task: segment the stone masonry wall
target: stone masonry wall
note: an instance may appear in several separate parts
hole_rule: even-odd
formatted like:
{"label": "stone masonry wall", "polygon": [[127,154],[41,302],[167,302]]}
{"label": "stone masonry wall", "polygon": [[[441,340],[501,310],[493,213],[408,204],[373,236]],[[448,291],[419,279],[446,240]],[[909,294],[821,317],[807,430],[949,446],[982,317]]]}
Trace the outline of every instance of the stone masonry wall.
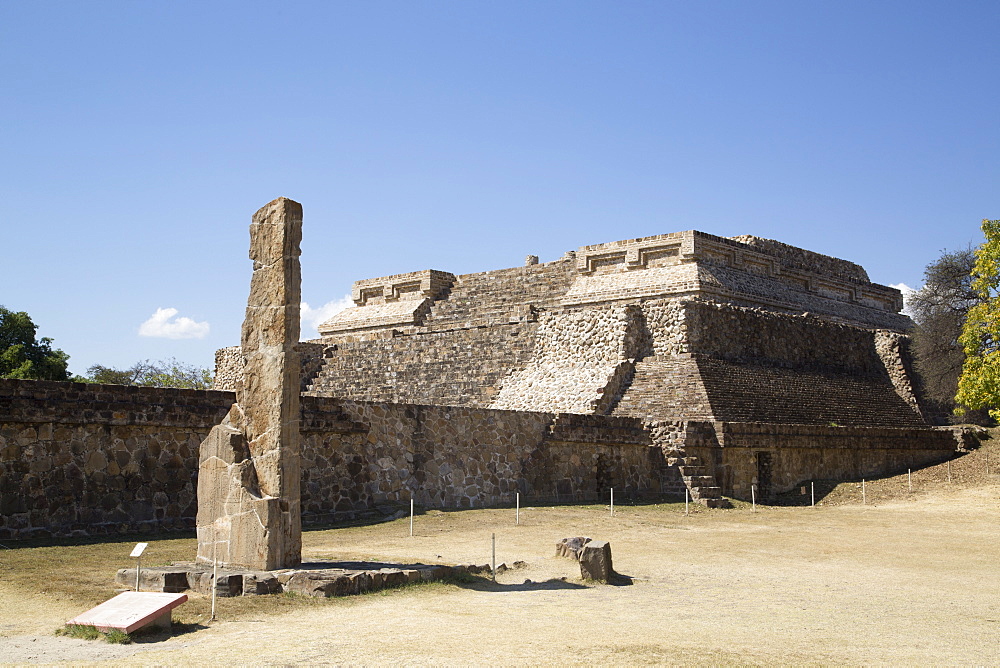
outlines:
{"label": "stone masonry wall", "polygon": [[580,413],[592,413],[619,393],[628,374],[621,368],[632,363],[639,353],[643,338],[640,309],[634,305],[592,308],[547,314],[539,319],[535,352],[527,366],[504,379],[501,389],[491,407],[500,409]]}
{"label": "stone masonry wall", "polygon": [[876,330],[875,335],[875,347],[880,358],[898,395],[917,413],[924,416],[915,387],[915,372],[913,366],[913,358],[910,352],[910,337],[893,332],[884,330]]}
{"label": "stone masonry wall", "polygon": [[684,301],[688,351],[720,359],[766,363],[775,366],[836,371],[865,375],[882,375],[885,370],[875,346],[875,340],[870,330],[827,322],[807,316],[779,314],[762,309],[746,308],[700,300]]}
{"label": "stone masonry wall", "polygon": [[[710,468],[726,493],[744,499],[755,474],[757,452],[770,452],[773,459],[773,489],[780,491],[807,479],[870,476],[944,460],[954,452],[954,436],[947,430],[857,428],[811,425],[714,423],[678,420],[653,422],[631,417],[518,412],[499,410],[349,401],[306,395],[302,397],[302,521],[315,523],[364,515],[380,504],[405,504],[411,496],[424,507],[467,507],[511,503],[514,493],[544,502],[599,499],[612,487],[625,498],[643,491],[683,492],[683,483],[676,468],[666,465],[664,454],[696,456]],[[233,393],[30,381],[0,380],[0,539],[192,528],[194,522],[198,445],[234,402]]]}
{"label": "stone masonry wall", "polygon": [[[944,461],[955,455],[955,438],[948,430],[835,427],[816,425],[787,425],[752,423],[692,424],[685,450],[700,457],[709,464],[725,495],[749,500],[751,483],[769,483],[770,492],[765,498],[790,490],[809,480],[856,480],[901,472]],[[771,480],[760,480],[759,455],[769,453]]]}
{"label": "stone masonry wall", "polygon": [[196,510],[195,484],[200,442],[233,402],[234,394],[220,392],[81,384],[54,382],[0,380],[0,537],[113,533],[124,531],[192,528]]}
{"label": "stone masonry wall", "polygon": [[572,416],[466,408],[339,401],[323,398],[303,397],[309,408],[340,409],[354,427],[334,431],[304,427],[303,511],[312,516],[349,516],[381,504],[407,504],[411,496],[419,506],[432,507],[475,507],[512,503],[518,491],[526,499],[597,499],[611,486],[626,496],[632,491],[653,489],[657,483],[657,450],[651,447],[640,422],[634,420],[582,425],[574,430]]}
{"label": "stone masonry wall", "polygon": [[[345,401],[307,395],[302,396],[302,521],[312,523],[353,517],[371,511],[378,504],[407,502],[411,496],[427,507],[471,507],[512,502],[514,493],[547,500],[596,499],[612,485],[624,495],[655,486],[657,449],[650,448],[640,420],[514,412],[496,410]],[[31,381],[0,380],[0,539],[194,528],[199,444],[235,401],[234,393]]]}
{"label": "stone masonry wall", "polygon": [[498,391],[501,379],[511,369],[519,369],[528,363],[535,346],[534,332],[539,325],[534,322],[500,324],[491,328],[459,329],[370,340],[341,342],[327,346],[323,354],[322,369],[305,387],[313,393],[361,401],[380,401],[460,406],[488,406]]}
{"label": "stone masonry wall", "polygon": [[687,321],[685,314],[684,302],[677,300],[655,300],[641,304],[649,339],[648,347],[643,351],[643,356],[650,355],[657,357],[666,357],[689,352]]}

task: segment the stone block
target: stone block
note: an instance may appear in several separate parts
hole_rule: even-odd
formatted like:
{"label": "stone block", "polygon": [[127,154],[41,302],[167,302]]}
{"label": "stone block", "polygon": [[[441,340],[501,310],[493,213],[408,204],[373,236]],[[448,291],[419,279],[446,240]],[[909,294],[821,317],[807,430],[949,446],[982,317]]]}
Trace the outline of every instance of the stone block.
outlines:
{"label": "stone block", "polygon": [[581,573],[581,577],[585,579],[608,582],[614,574],[610,544],[606,541],[600,541],[590,540],[582,549],[579,556]]}
{"label": "stone block", "polygon": [[592,540],[588,537],[570,537],[560,540],[556,545],[556,552],[555,556],[571,558],[575,560],[579,560],[581,551],[586,544]]}

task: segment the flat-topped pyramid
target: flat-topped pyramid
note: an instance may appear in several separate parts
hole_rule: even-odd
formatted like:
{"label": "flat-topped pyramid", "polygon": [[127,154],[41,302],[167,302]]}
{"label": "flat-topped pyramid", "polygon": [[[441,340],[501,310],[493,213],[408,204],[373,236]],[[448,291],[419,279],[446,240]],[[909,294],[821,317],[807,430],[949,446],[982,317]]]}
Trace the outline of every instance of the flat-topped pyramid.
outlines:
{"label": "flat-topped pyramid", "polygon": [[723,238],[694,230],[581,247],[552,262],[539,263],[530,256],[527,266],[461,275],[428,270],[357,281],[352,288],[355,305],[320,325],[321,338],[302,348],[313,359],[305,388],[311,393],[358,400],[670,419],[870,426],[923,426],[906,355],[910,319],[899,313],[903,301],[898,289],[872,283],[864,269],[855,263],[753,236]]}

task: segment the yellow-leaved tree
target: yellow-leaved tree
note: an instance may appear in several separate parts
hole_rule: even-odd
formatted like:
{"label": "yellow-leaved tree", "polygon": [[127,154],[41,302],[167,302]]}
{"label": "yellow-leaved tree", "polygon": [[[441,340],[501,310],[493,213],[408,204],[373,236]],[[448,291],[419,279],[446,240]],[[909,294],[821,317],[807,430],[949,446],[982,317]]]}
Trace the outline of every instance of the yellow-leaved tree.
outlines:
{"label": "yellow-leaved tree", "polygon": [[[981,222],[986,241],[975,251],[976,260],[971,274],[973,279],[972,287],[983,301],[969,309],[959,341],[965,353],[965,358],[955,401],[960,405],[975,409],[987,408],[992,418],[1000,422],[1000,220],[985,220]],[[955,410],[961,415],[964,411],[961,407]]]}

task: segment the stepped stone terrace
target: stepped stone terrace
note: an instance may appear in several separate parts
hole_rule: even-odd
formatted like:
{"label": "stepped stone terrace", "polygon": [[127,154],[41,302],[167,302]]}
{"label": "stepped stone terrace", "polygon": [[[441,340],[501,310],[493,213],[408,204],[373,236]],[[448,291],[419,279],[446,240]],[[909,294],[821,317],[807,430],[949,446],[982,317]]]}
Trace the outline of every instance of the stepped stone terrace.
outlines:
{"label": "stepped stone terrace", "polygon": [[[411,499],[424,508],[471,507],[529,502],[600,500],[669,495],[718,506],[728,497],[765,500],[810,481],[870,478],[950,459],[958,446],[954,434],[925,425],[909,358],[908,327],[899,291],[872,283],[859,265],[753,236],[722,238],[698,232],[684,232],[582,247],[544,264],[531,255],[521,267],[461,275],[432,270],[357,281],[353,306],[321,326],[321,338],[292,346],[300,361],[301,399],[297,413],[300,442],[299,505],[303,524],[382,516],[408,507]],[[194,528],[200,444],[231,409],[244,376],[243,351],[236,347],[217,351],[216,390],[199,391],[0,379],[0,539]]]}
{"label": "stepped stone terrace", "polygon": [[[865,270],[855,263],[753,236],[723,238],[694,230],[580,247],[549,263],[529,255],[524,266],[463,275],[431,270],[360,280],[352,287],[353,305],[318,327],[322,338],[300,344],[305,394],[362,402],[592,416],[594,430],[612,418],[625,419],[663,452],[662,466],[677,466],[673,478],[738,496],[748,496],[753,484],[766,496],[809,478],[869,475],[911,462],[944,459],[953,448],[947,437],[929,429],[923,417],[908,353],[910,320],[900,313],[903,298],[898,290],[871,282]],[[239,349],[222,349],[217,360],[221,386],[240,368]]]}

